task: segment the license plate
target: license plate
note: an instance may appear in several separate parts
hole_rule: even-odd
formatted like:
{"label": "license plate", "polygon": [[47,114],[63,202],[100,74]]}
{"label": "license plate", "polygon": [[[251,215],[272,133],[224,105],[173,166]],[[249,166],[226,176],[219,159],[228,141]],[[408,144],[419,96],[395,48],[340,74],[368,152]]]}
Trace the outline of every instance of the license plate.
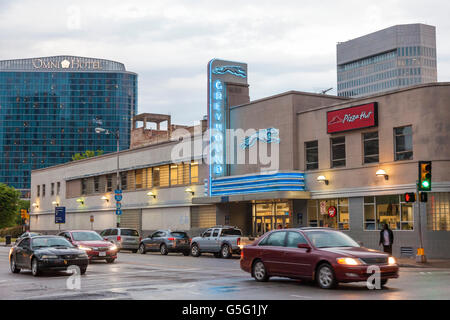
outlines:
{"label": "license plate", "polygon": [[99,252],[99,256],[102,257],[106,256],[106,252]]}

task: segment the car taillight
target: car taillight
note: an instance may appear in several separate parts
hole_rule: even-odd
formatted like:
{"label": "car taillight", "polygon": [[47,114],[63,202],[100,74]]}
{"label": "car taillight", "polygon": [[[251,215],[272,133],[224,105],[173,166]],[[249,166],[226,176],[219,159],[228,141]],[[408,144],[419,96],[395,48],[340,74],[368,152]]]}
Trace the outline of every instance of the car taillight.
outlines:
{"label": "car taillight", "polygon": [[237,238],[237,245],[240,245],[240,238]]}
{"label": "car taillight", "polygon": [[121,241],[121,236],[117,236],[117,241]]}
{"label": "car taillight", "polygon": [[169,241],[174,241],[176,239],[172,237],[173,238],[168,238]]}

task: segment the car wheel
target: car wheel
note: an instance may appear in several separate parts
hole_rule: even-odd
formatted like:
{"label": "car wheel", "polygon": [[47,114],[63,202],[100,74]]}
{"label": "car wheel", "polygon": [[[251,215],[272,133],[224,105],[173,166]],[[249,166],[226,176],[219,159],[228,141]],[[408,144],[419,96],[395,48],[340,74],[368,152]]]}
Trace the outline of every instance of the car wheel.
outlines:
{"label": "car wheel", "polygon": [[221,249],[221,254],[222,258],[226,259],[230,258],[232,254],[231,255],[231,251],[229,245],[225,244],[224,244]]}
{"label": "car wheel", "polygon": [[113,258],[109,258],[105,260],[107,261],[106,262],[109,264],[114,263],[115,259]]}
{"label": "car wheel", "polygon": [[167,245],[166,244],[162,244],[160,247],[160,253],[163,255],[167,255],[168,253]]}
{"label": "car wheel", "polygon": [[15,257],[11,257],[10,265],[10,269],[12,273],[19,273],[21,269],[17,268],[16,264]]}
{"label": "car wheel", "polygon": [[265,282],[269,280],[269,278],[264,264],[260,259],[253,264],[252,273],[252,274],[256,281],[263,282]]}
{"label": "car wheel", "polygon": [[145,246],[144,244],[140,244],[139,249],[139,251],[141,254],[145,254],[146,253]]}
{"label": "car wheel", "polygon": [[320,265],[317,271],[316,279],[318,284],[320,288],[325,289],[329,289],[335,287],[337,284],[333,268],[329,264],[325,263],[321,265]]}
{"label": "car wheel", "polygon": [[199,257],[201,255],[200,250],[197,244],[193,244],[191,248],[191,255],[194,257]]}
{"label": "car wheel", "polygon": [[383,288],[387,283],[388,281],[388,279],[381,279],[381,282],[380,283]]}
{"label": "car wheel", "polygon": [[35,277],[40,275],[40,272],[37,259],[35,258],[33,258],[31,265],[31,271],[33,276],[35,276]]}
{"label": "car wheel", "polygon": [[185,256],[189,256],[190,255],[190,251],[183,251],[183,255]]}
{"label": "car wheel", "polygon": [[80,271],[81,275],[84,275],[86,273],[87,269],[87,267],[80,267]]}

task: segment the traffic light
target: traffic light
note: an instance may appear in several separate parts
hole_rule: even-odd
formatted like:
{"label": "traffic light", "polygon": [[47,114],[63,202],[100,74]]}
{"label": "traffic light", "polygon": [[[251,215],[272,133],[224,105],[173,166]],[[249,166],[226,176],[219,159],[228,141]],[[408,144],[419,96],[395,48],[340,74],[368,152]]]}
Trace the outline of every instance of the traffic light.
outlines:
{"label": "traffic light", "polygon": [[420,202],[427,202],[428,199],[427,192],[420,192],[419,199],[420,197]]}
{"label": "traffic light", "polygon": [[404,196],[404,202],[409,203],[415,202],[416,200],[416,194],[414,193],[405,193]]}
{"label": "traffic light", "polygon": [[431,191],[432,166],[431,161],[419,161],[419,177],[418,182],[419,180],[418,189],[420,191]]}

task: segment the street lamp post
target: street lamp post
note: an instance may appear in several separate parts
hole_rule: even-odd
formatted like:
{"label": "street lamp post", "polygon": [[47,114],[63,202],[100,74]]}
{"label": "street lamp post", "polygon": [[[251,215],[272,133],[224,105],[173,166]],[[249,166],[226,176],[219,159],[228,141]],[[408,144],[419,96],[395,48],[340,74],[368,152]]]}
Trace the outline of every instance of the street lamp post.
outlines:
{"label": "street lamp post", "polygon": [[[115,137],[116,141],[117,165],[116,172],[116,190],[121,190],[120,172],[119,161],[120,141],[119,129],[118,129],[114,132],[110,130],[97,127],[99,128],[95,128],[95,132],[98,133],[103,133],[107,135],[111,134]],[[120,215],[117,215],[117,227],[120,227]]]}

